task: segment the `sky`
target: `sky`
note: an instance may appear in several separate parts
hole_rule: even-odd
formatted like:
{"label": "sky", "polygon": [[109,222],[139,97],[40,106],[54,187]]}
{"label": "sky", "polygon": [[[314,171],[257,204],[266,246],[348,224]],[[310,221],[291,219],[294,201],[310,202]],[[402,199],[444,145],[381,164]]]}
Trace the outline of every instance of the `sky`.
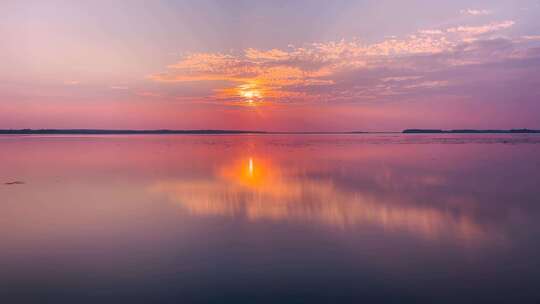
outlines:
{"label": "sky", "polygon": [[116,1],[0,0],[0,128],[194,129],[232,129],[278,131],[397,131],[407,128],[533,128],[540,129],[540,0],[449,1],[391,0],[318,0],[228,1],[208,0]]}

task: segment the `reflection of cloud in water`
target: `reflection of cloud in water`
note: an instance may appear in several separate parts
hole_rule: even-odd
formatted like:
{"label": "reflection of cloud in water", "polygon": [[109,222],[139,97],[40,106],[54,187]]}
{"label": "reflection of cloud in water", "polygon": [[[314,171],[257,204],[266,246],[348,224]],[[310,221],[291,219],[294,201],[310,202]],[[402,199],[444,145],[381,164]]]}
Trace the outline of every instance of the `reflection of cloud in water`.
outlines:
{"label": "reflection of cloud in water", "polygon": [[253,221],[260,220],[284,220],[317,223],[343,228],[362,225],[373,225],[388,231],[404,231],[423,237],[432,239],[447,236],[468,240],[478,240],[486,237],[486,231],[469,216],[432,207],[415,205],[411,199],[399,199],[389,196],[340,190],[331,180],[320,180],[310,179],[289,170],[283,170],[264,160],[249,158],[229,167],[225,167],[218,171],[215,178],[207,180],[183,181],[159,181],[151,187],[153,192],[167,195],[169,199],[180,204],[192,214],[199,215],[214,215],[234,217],[243,217]]}

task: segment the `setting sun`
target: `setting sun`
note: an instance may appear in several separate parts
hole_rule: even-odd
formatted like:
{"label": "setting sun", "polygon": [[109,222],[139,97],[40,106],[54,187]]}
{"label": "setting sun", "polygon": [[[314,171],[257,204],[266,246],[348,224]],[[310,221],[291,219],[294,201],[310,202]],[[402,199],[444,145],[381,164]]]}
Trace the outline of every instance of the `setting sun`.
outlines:
{"label": "setting sun", "polygon": [[254,104],[256,102],[261,102],[263,97],[263,96],[260,90],[256,89],[256,86],[251,84],[246,84],[238,87],[238,94],[241,98],[242,96],[243,101],[250,104]]}

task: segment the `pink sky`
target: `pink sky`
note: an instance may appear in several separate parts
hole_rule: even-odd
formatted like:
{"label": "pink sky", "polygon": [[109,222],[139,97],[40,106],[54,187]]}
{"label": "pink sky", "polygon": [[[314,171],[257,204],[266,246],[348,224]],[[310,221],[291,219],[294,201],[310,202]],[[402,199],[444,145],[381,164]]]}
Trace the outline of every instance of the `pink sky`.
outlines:
{"label": "pink sky", "polygon": [[264,2],[231,1],[227,6],[210,1],[166,1],[149,4],[142,1],[97,1],[91,4],[80,1],[3,1],[0,5],[0,34],[4,42],[0,52],[3,68],[0,77],[0,128],[217,129],[238,129],[288,131],[400,130],[406,128],[540,128],[540,23],[540,4],[536,1],[446,1],[435,5],[412,0],[407,11],[399,1],[343,1],[332,3],[321,1]]}

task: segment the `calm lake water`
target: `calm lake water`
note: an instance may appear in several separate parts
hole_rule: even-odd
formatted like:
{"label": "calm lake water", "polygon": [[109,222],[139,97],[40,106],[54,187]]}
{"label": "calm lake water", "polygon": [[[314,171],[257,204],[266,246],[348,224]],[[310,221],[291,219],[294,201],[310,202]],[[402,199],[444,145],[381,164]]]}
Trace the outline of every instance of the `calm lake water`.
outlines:
{"label": "calm lake water", "polygon": [[540,136],[536,135],[368,135],[121,136],[1,136],[0,146],[0,303],[138,303],[404,303],[409,302],[450,303],[532,303],[540,301]]}

